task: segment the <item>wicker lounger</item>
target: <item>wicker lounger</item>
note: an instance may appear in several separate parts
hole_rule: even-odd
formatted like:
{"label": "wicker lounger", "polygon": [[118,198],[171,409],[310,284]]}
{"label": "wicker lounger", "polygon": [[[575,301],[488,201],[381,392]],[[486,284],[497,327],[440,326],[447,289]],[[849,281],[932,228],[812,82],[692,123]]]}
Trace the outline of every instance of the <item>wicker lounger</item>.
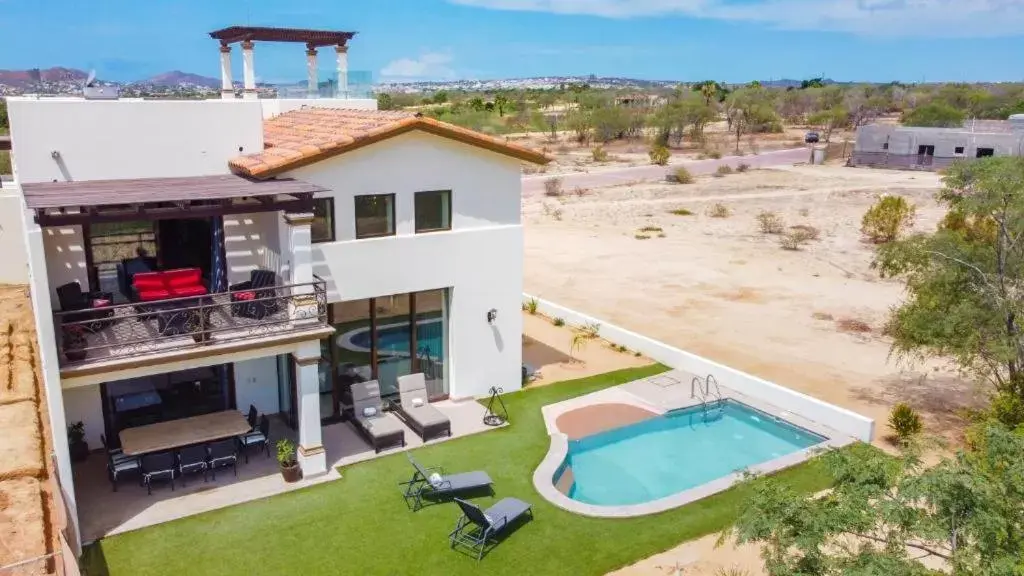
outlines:
{"label": "wicker lounger", "polygon": [[438,436],[451,436],[451,422],[440,410],[429,404],[424,373],[417,373],[398,377],[398,381],[400,396],[399,413],[410,427],[425,441]]}
{"label": "wicker lounger", "polygon": [[[373,447],[377,453],[386,448],[393,446],[405,446],[404,433],[404,427],[394,414],[383,412],[383,408],[379,393],[379,385],[376,380],[351,384],[355,414],[354,423],[356,428]],[[364,416],[364,408],[374,408],[377,413],[372,416]]]}

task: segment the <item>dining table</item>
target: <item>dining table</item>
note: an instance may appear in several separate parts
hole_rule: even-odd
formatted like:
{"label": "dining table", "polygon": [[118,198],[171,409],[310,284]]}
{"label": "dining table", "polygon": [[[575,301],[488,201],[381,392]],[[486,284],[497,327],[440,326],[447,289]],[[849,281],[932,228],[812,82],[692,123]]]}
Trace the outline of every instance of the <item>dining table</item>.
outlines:
{"label": "dining table", "polygon": [[202,415],[167,421],[136,427],[127,428],[119,432],[119,436],[123,453],[130,456],[139,456],[150,453],[166,451],[238,436],[248,433],[251,429],[247,420],[243,414],[235,410],[227,410]]}

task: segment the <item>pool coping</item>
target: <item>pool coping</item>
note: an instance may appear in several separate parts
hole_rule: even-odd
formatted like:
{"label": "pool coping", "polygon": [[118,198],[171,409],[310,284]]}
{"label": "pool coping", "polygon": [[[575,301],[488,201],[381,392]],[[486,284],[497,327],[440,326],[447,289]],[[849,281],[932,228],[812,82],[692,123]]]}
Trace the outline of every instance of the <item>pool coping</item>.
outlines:
{"label": "pool coping", "polygon": [[600,404],[627,404],[649,410],[661,416],[668,412],[700,405],[701,400],[685,397],[668,403],[644,398],[626,389],[632,382],[542,407],[542,413],[551,441],[549,451],[533,474],[533,486],[545,499],[561,509],[586,516],[604,518],[625,518],[654,514],[689,504],[730,488],[746,478],[748,474],[762,475],[774,473],[803,462],[819,453],[849,445],[858,440],[832,429],[822,423],[816,422],[721,386],[721,397],[741,403],[827,439],[813,446],[758,464],[663,498],[644,503],[618,506],[603,506],[584,503],[571,499],[555,487],[555,476],[567,458],[570,438],[557,427],[557,419],[561,415],[579,408]]}

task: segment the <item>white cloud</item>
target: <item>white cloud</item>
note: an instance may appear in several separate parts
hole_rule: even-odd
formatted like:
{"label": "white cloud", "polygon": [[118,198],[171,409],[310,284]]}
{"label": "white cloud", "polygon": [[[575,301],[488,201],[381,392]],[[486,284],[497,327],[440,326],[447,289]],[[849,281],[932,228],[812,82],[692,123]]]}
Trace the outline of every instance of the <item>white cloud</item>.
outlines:
{"label": "white cloud", "polygon": [[984,37],[1018,35],[1024,30],[1024,0],[749,0],[741,2],[734,0],[448,0],[452,3],[501,10],[532,11],[620,18],[678,15],[709,19],[761,23],[783,29],[837,31],[867,35],[933,37]]}
{"label": "white cloud", "polygon": [[402,58],[394,60],[385,66],[380,73],[381,77],[393,79],[445,79],[455,77],[455,72],[450,66],[453,60],[452,56],[448,53],[442,52],[426,52],[415,58]]}

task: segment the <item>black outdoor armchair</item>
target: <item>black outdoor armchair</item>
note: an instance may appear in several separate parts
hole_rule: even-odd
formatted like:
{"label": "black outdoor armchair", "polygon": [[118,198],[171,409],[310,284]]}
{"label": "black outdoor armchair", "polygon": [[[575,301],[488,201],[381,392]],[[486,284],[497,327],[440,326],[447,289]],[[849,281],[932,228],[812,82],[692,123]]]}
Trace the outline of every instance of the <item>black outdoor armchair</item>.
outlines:
{"label": "black outdoor armchair", "polygon": [[258,269],[250,271],[250,280],[229,286],[231,293],[231,312],[233,316],[241,316],[259,320],[277,312],[280,308],[275,287],[276,283],[276,274],[271,271]]}
{"label": "black outdoor armchair", "polygon": [[67,314],[63,316],[62,322],[88,322],[82,325],[85,330],[96,331],[104,329],[109,323],[114,314],[112,307],[113,295],[109,292],[96,291],[90,292],[83,292],[81,286],[77,280],[57,287],[56,291],[59,303],[63,312],[77,312],[72,314]]}

